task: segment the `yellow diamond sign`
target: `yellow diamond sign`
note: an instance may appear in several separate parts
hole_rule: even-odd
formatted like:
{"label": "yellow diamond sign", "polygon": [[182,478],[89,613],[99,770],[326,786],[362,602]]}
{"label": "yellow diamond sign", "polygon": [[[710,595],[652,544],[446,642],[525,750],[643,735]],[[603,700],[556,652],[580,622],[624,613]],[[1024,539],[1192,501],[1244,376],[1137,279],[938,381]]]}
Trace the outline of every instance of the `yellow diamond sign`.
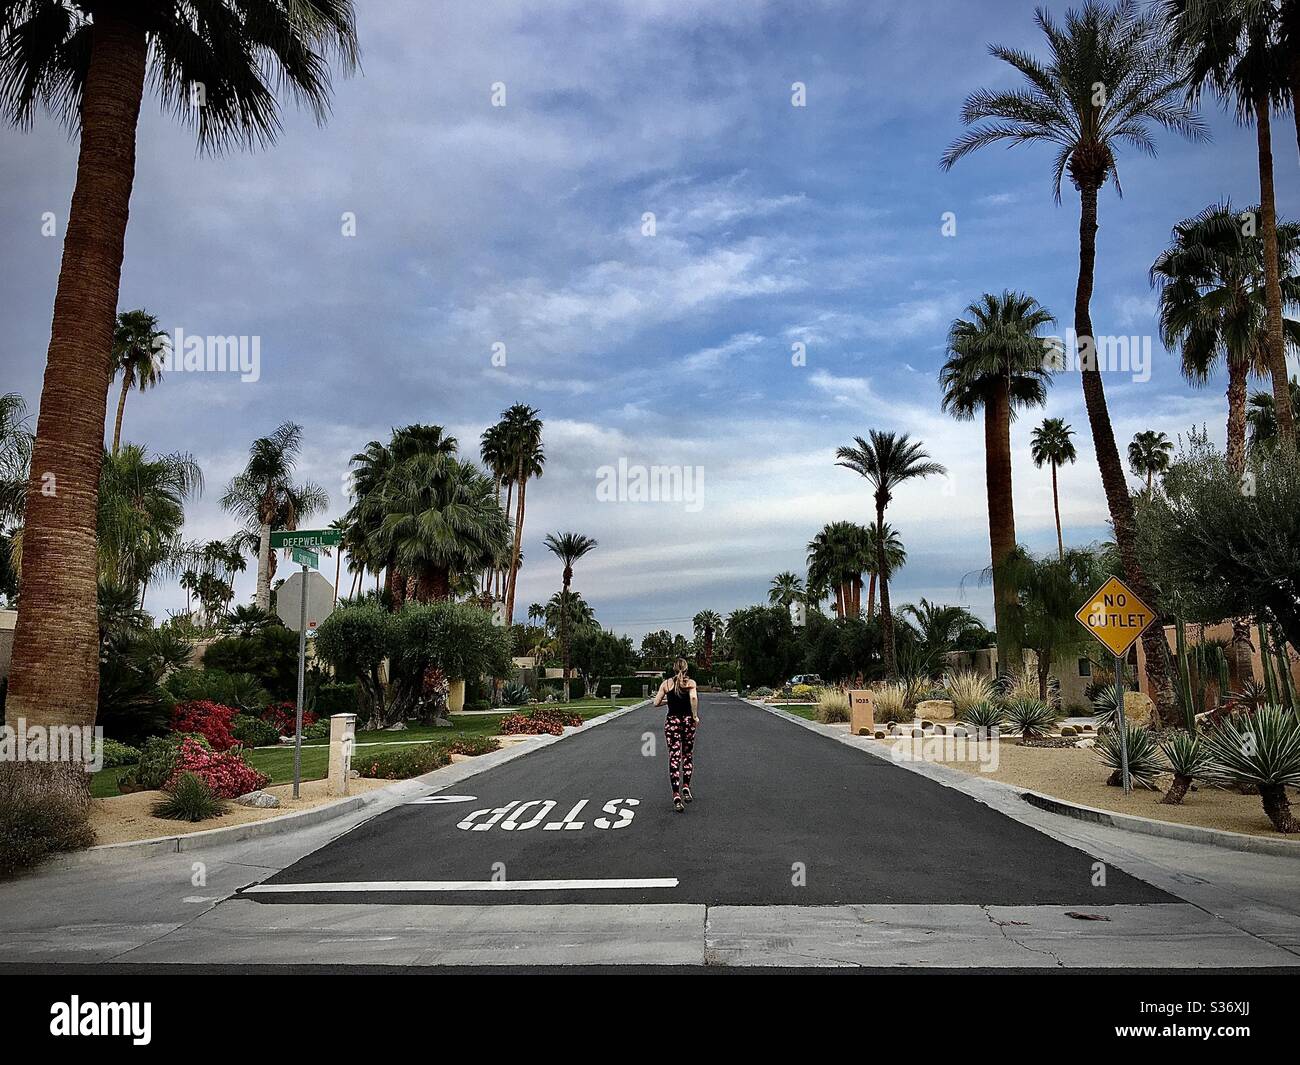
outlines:
{"label": "yellow diamond sign", "polygon": [[1116,577],[1112,577],[1076,612],[1076,618],[1103,644],[1117,656],[1123,656],[1155,617],[1154,611]]}

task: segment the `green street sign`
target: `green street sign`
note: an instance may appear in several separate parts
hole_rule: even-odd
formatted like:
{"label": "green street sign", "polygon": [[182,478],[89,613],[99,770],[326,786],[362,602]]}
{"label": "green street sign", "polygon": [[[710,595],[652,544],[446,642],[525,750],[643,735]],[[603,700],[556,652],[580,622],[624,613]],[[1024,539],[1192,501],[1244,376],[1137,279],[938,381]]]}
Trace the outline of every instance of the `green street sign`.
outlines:
{"label": "green street sign", "polygon": [[309,549],[338,546],[341,542],[342,535],[341,531],[332,529],[316,530],[272,531],[270,539],[271,550],[300,547]]}
{"label": "green street sign", "polygon": [[291,550],[291,559],[297,564],[304,565],[313,568],[319,568],[319,557],[316,552],[304,548],[294,547]]}

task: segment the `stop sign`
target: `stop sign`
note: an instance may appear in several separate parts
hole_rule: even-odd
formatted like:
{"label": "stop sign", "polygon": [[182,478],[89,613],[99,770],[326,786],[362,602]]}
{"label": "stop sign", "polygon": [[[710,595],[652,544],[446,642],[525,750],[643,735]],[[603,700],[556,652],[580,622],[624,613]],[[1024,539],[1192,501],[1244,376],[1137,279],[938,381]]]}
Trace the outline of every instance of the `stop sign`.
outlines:
{"label": "stop sign", "polygon": [[311,570],[306,573],[299,571],[291,575],[276,592],[276,613],[287,627],[294,631],[299,631],[302,600],[305,591],[307,599],[307,631],[312,632],[333,611],[334,595],[333,585],[319,573]]}

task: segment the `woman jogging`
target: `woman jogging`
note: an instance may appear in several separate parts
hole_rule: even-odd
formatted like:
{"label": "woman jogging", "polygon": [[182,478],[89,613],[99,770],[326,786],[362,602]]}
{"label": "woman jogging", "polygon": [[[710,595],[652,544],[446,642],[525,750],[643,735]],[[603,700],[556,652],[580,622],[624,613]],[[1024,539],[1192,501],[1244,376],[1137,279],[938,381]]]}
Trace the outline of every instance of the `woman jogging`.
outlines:
{"label": "woman jogging", "polygon": [[675,812],[682,812],[693,797],[690,787],[693,767],[693,750],[695,734],[699,721],[696,683],[687,676],[688,664],[685,659],[679,658],[675,661],[674,676],[663,681],[655,697],[654,706],[667,705],[665,733],[669,756],[669,772]]}

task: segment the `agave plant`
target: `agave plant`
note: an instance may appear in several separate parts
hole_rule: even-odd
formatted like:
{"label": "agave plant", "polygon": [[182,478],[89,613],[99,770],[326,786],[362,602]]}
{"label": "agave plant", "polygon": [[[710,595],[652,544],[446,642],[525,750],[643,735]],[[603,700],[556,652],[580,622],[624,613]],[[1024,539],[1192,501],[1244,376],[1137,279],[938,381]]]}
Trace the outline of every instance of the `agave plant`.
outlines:
{"label": "agave plant", "polygon": [[530,692],[527,686],[522,684],[507,684],[502,692],[505,705],[515,707],[526,705],[530,699]]}
{"label": "agave plant", "polygon": [[[1153,733],[1142,726],[1126,722],[1125,732],[1127,741],[1129,774],[1132,780],[1152,790],[1158,790],[1157,776],[1168,769]],[[1113,725],[1107,725],[1098,732],[1095,749],[1102,761],[1112,772],[1106,782],[1109,786],[1122,786],[1120,741],[1118,728]]]}
{"label": "agave plant", "polygon": [[1097,689],[1091,700],[1093,713],[1098,719],[1098,727],[1107,727],[1115,722],[1118,697],[1118,686],[1112,683],[1101,687]]}
{"label": "agave plant", "polygon": [[1293,710],[1270,704],[1253,713],[1232,715],[1206,731],[1203,742],[1215,764],[1215,773],[1235,783],[1258,786],[1265,812],[1276,829],[1288,833],[1300,831],[1300,824],[1292,816],[1285,789],[1288,785],[1300,787],[1300,719]]}
{"label": "agave plant", "polygon": [[966,711],[977,704],[993,701],[995,694],[994,686],[989,679],[973,671],[962,670],[946,673],[943,683],[947,696],[953,703],[955,715],[960,719]]}
{"label": "agave plant", "polygon": [[1212,775],[1215,762],[1209,750],[1199,734],[1178,729],[1159,744],[1173,772],[1173,783],[1162,800],[1163,804],[1180,805],[1194,780]]}
{"label": "agave plant", "polygon": [[1034,695],[1033,697],[1016,697],[1005,704],[1004,719],[1013,729],[1020,732],[1022,742],[1041,738],[1051,731],[1059,718],[1059,711]]}
{"label": "agave plant", "polygon": [[1255,711],[1267,705],[1267,692],[1264,685],[1252,678],[1244,679],[1239,689],[1229,694],[1229,700],[1238,705],[1239,708],[1251,711]]}
{"label": "agave plant", "polygon": [[875,716],[884,723],[911,721],[913,717],[912,710],[906,705],[907,689],[904,683],[894,683],[885,685],[874,692]]}
{"label": "agave plant", "polygon": [[1005,709],[998,703],[991,698],[977,701],[969,705],[959,715],[959,719],[965,724],[981,732],[985,732],[999,726],[1005,718]]}

